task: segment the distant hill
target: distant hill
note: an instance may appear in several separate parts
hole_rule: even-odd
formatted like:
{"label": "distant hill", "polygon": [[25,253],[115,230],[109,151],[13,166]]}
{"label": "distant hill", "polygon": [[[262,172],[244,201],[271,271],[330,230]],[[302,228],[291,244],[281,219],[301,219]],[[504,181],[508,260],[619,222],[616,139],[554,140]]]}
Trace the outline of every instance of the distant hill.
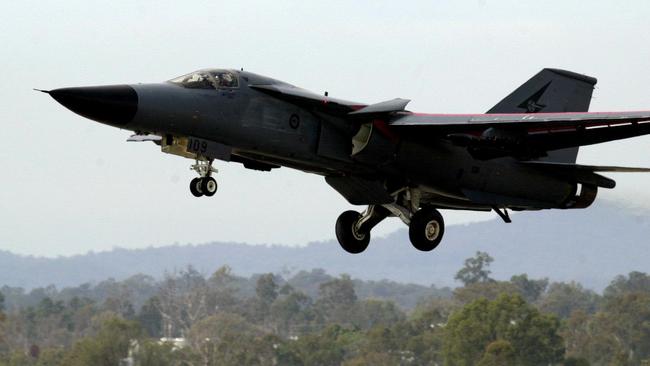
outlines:
{"label": "distant hill", "polygon": [[343,252],[335,241],[311,243],[303,247],[268,246],[217,242],[198,245],[183,245],[133,250],[122,249],[69,257],[45,258],[17,255],[7,252],[0,252],[0,284],[30,288],[52,284],[58,287],[78,285],[85,282],[96,282],[109,278],[122,279],[137,273],[145,273],[159,278],[164,272],[182,268],[189,264],[207,274],[225,264],[231,266],[234,272],[241,275],[269,272],[294,271],[303,269],[322,268],[332,274],[347,273],[357,278],[377,280],[383,279],[427,285],[456,286],[452,278],[465,259],[478,251],[486,251],[495,258],[492,268],[494,278],[507,280],[512,274],[527,273],[532,277],[548,277],[552,280],[577,281],[590,288],[601,290],[618,274],[625,274],[633,270],[650,272],[650,214],[600,201],[588,210],[545,211],[515,214],[514,223],[506,225],[496,218],[491,221],[448,227],[444,241],[438,249],[429,253],[418,252],[409,245],[406,229],[400,230],[384,238],[375,238],[367,251],[360,255],[350,255]]}

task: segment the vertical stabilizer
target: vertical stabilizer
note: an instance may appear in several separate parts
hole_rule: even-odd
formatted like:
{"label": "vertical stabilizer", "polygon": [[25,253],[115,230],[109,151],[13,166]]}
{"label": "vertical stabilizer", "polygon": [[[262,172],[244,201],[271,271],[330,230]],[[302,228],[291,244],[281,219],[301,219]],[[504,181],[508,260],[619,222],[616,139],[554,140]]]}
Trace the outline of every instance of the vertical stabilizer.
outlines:
{"label": "vertical stabilizer", "polygon": [[[547,68],[541,71],[506,97],[486,113],[537,113],[566,112],[588,112],[594,87],[597,82],[595,78],[564,70]],[[557,162],[574,163],[577,159],[578,147],[548,152],[548,156],[540,160]]]}

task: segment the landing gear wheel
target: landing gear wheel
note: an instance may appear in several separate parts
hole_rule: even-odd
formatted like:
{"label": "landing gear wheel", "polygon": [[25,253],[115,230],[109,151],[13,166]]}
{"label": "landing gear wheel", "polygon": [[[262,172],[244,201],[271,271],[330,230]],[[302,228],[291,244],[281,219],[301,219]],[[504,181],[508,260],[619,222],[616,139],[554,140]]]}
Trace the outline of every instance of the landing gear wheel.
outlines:
{"label": "landing gear wheel", "polygon": [[201,179],[201,190],[205,196],[209,197],[213,196],[216,192],[218,188],[218,187],[217,183],[215,179],[211,177],[205,177]]}
{"label": "landing gear wheel", "polygon": [[362,215],[355,211],[346,211],[339,216],[336,222],[336,235],[339,243],[344,250],[352,254],[357,254],[363,252],[367,247],[370,241],[370,232],[366,232],[362,229],[360,230],[356,228],[358,222]]}
{"label": "landing gear wheel", "polygon": [[200,178],[194,178],[190,183],[190,190],[193,196],[198,197],[204,196],[201,187],[201,183],[202,179]]}
{"label": "landing gear wheel", "polygon": [[444,221],[442,215],[435,208],[422,208],[413,215],[409,227],[409,237],[412,244],[415,248],[421,251],[430,251],[436,248],[441,241],[444,234]]}

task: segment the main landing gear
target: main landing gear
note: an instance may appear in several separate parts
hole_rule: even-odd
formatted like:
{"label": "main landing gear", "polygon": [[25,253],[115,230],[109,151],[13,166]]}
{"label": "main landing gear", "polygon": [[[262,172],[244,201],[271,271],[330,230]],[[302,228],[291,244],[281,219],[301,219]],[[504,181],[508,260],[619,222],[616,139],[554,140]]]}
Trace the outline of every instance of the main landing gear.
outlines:
{"label": "main landing gear", "polygon": [[361,214],[355,211],[346,211],[339,216],[336,223],[336,236],[342,248],[349,253],[356,254],[363,252],[369,244],[371,229],[388,216],[397,216],[409,226],[409,238],[413,246],[420,251],[431,251],[439,245],[443,237],[445,229],[444,219],[438,210],[432,207],[426,206],[419,209],[413,210],[397,204],[389,204],[387,205],[371,205]]}
{"label": "main landing gear", "polygon": [[390,211],[381,206],[370,205],[366,211],[362,214],[355,211],[345,211],[339,217],[336,222],[336,236],[342,248],[349,253],[356,254],[363,252],[368,246],[370,239],[370,233],[371,229],[384,219],[390,215]]}
{"label": "main landing gear", "polygon": [[409,226],[409,238],[413,246],[417,249],[423,251],[430,251],[436,248],[441,241],[444,234],[445,227],[443,218],[439,211],[431,207],[424,207],[413,214]]}
{"label": "main landing gear", "polygon": [[216,180],[211,175],[218,172],[217,169],[212,167],[213,160],[204,161],[202,160],[197,160],[195,164],[191,166],[191,169],[197,172],[201,176],[193,179],[190,183],[190,190],[193,196],[198,197],[205,196],[210,197],[215,194],[218,188]]}

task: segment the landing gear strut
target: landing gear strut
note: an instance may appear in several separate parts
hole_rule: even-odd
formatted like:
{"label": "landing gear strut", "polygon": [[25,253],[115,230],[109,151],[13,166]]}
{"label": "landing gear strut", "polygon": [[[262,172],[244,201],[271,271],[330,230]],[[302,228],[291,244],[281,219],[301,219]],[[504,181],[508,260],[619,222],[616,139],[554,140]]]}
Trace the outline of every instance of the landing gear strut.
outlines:
{"label": "landing gear strut", "polygon": [[190,190],[193,196],[198,197],[204,196],[210,197],[214,195],[218,188],[216,180],[211,175],[218,172],[217,169],[212,167],[213,160],[204,161],[202,160],[197,160],[195,164],[191,166],[191,169],[197,172],[201,176],[198,178],[194,178],[190,183]]}

